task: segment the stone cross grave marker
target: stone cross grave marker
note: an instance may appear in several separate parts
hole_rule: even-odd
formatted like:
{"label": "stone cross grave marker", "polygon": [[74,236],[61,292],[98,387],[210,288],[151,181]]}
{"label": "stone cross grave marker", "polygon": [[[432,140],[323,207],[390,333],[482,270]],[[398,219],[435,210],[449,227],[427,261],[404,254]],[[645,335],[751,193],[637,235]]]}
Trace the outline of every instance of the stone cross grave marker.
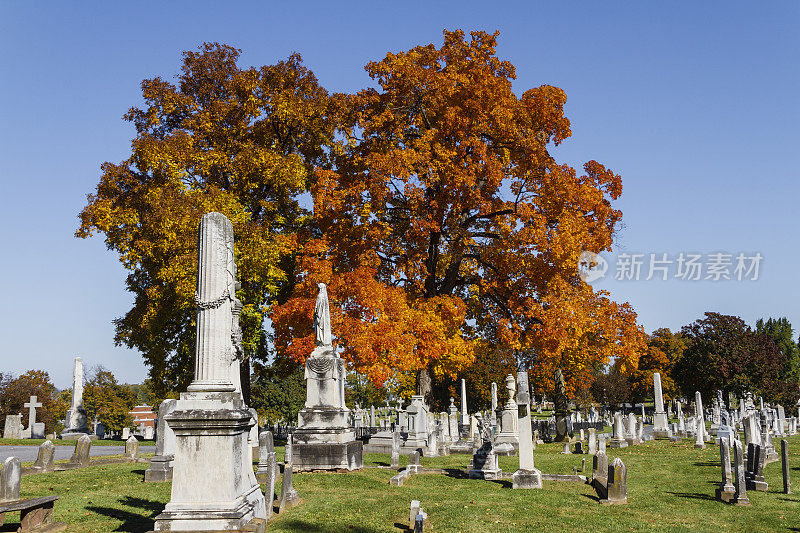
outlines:
{"label": "stone cross grave marker", "polygon": [[24,403],[24,407],[29,409],[29,415],[28,430],[30,433],[30,438],[44,438],[44,424],[40,423],[36,424],[36,408],[43,407],[42,403],[37,401],[37,396],[31,395],[28,403]]}

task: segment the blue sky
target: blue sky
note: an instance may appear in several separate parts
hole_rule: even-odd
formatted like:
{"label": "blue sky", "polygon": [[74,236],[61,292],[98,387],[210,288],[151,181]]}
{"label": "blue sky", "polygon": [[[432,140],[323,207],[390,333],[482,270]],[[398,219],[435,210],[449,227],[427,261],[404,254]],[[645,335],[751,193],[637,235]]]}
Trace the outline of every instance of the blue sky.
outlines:
{"label": "blue sky", "polygon": [[128,310],[132,297],[124,291],[124,271],[100,238],[74,239],[78,213],[98,182],[100,163],[127,157],[134,128],[120,118],[129,107],[140,104],[140,80],[158,75],[171,79],[178,71],[182,51],[195,48],[204,41],[224,42],[242,49],[241,66],[272,64],[297,50],[329,91],[355,91],[371,82],[362,69],[368,61],[424,43],[441,44],[443,29],[500,31],[498,55],[516,64],[518,92],[546,83],[564,88],[574,135],[554,152],[560,160],[576,166],[594,158],[622,175],[624,226],[618,237],[617,252],[645,254],[644,279],[650,254],[699,253],[705,261],[712,252],[762,254],[758,281],[615,280],[616,258],[611,254],[608,276],[593,285],[610,291],[615,300],[632,302],[647,332],[659,327],[680,328],[709,310],[738,315],[752,324],[759,317],[786,316],[800,328],[798,274],[800,231],[795,208],[800,190],[800,32],[800,3],[688,2],[505,2],[426,2],[306,2],[301,9],[284,2],[222,3],[193,2],[81,3],[0,3],[0,242],[4,251],[0,265],[0,370],[18,374],[32,368],[47,369],[59,388],[70,385],[73,356],[81,355],[88,366],[103,364],[125,382],[140,382],[147,373],[138,353],[114,346],[112,320]]}

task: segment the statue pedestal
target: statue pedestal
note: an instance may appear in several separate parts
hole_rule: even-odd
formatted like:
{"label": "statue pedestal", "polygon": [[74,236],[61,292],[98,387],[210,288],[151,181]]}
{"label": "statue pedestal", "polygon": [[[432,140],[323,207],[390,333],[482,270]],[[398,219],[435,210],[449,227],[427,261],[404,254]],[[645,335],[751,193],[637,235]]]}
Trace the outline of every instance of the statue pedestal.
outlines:
{"label": "statue pedestal", "polygon": [[473,460],[468,473],[470,479],[480,479],[493,480],[500,479],[502,472],[499,467],[497,458],[493,446],[489,443],[485,443],[473,456]]}
{"label": "statue pedestal", "polygon": [[249,428],[255,423],[234,392],[183,392],[174,411],[165,417],[167,422],[174,431],[176,440],[171,497],[163,512],[155,518],[155,531],[205,531],[241,529],[254,518],[266,517],[266,503],[250,463],[246,464]]}
{"label": "statue pedestal", "polygon": [[668,439],[672,436],[668,426],[668,421],[666,412],[662,411],[655,411],[653,418],[653,434],[656,439]]}
{"label": "statue pedestal", "polygon": [[336,355],[332,347],[318,346],[306,361],[305,372],[307,387],[307,399],[305,407],[298,413],[298,429],[292,434],[293,442],[292,457],[294,471],[325,470],[355,470],[363,468],[363,443],[356,440],[354,431],[349,425],[349,412],[344,401],[344,387],[346,372],[344,361]]}

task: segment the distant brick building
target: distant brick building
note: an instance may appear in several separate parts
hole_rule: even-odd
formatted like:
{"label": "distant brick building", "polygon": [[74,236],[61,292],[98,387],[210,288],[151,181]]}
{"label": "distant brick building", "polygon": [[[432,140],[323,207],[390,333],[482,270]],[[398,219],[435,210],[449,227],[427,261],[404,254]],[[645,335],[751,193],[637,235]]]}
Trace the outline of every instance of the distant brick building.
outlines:
{"label": "distant brick building", "polygon": [[153,410],[152,406],[146,405],[139,405],[134,407],[132,411],[128,413],[133,419],[135,427],[140,428],[147,427],[147,426],[155,428],[155,424],[157,415]]}

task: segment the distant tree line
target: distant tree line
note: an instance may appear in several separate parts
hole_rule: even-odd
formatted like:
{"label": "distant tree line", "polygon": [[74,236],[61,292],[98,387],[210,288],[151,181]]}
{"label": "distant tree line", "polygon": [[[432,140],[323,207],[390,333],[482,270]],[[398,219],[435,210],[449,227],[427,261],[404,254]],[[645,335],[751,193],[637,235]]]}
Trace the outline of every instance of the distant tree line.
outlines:
{"label": "distant tree line", "polygon": [[740,397],[748,390],[767,401],[788,406],[796,404],[800,395],[800,345],[787,318],[758,319],[753,329],[739,317],[707,311],[703,318],[681,328],[680,332],[673,333],[668,329],[658,329],[649,336],[647,352],[640,357],[637,369],[626,374],[614,365],[599,374],[590,389],[595,401],[615,403],[643,401],[653,396],[653,374],[659,371],[665,397],[683,396],[691,398],[697,390],[706,398],[710,398],[717,390],[722,390],[727,399],[728,392]]}
{"label": "distant tree line", "polygon": [[[39,370],[30,370],[17,377],[8,372],[0,372],[0,432],[4,428],[6,415],[21,414],[24,428],[28,425],[28,409],[23,406],[33,395],[43,406],[36,409],[36,421],[45,423],[45,433],[58,433],[62,430],[66,411],[71,407],[72,388],[59,391],[52,382],[47,371]],[[88,370],[83,393],[84,406],[90,426],[95,421],[102,423],[107,430],[120,431],[125,427],[133,427],[133,420],[128,413],[138,404],[145,404],[157,407],[160,400],[153,393],[148,383],[140,384],[120,384],[112,372],[100,365]]]}

